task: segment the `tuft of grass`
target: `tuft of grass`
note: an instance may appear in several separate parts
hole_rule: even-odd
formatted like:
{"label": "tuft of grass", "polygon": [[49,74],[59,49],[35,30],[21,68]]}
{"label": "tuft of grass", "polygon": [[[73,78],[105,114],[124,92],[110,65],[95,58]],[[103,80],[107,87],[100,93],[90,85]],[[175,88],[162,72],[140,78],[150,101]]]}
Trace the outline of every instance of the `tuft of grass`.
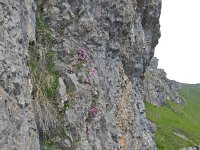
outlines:
{"label": "tuft of grass", "polygon": [[40,144],[41,148],[39,149],[44,150],[61,150],[61,149],[58,144],[56,144],[50,140],[45,140],[40,143],[41,145]]}
{"label": "tuft of grass", "polygon": [[36,37],[37,41],[38,41],[43,45],[50,47],[53,41],[52,33],[48,25],[44,23],[40,15],[36,16]]}
{"label": "tuft of grass", "polygon": [[79,70],[83,68],[84,66],[82,62],[78,62],[75,66],[75,68]]}
{"label": "tuft of grass", "polygon": [[53,39],[51,31],[48,25],[45,24],[42,20],[41,16],[39,14],[36,18],[36,43],[29,43],[29,47],[28,49],[29,55],[29,59],[27,63],[28,66],[30,70],[31,76],[31,82],[33,87],[32,92],[33,103],[35,111],[36,122],[39,128],[45,131],[49,131],[52,128],[56,128],[58,125],[57,121],[58,115],[57,109],[56,106],[56,93],[58,88],[59,82],[58,80],[59,76],[59,72],[55,70],[53,60],[54,56],[54,52],[51,49],[53,41]]}
{"label": "tuft of grass", "polygon": [[76,96],[76,92],[74,88],[75,87],[69,86],[66,87],[66,92],[69,97],[70,98],[74,98]]}
{"label": "tuft of grass", "polygon": [[40,139],[43,139],[40,142],[40,149],[43,150],[60,150],[62,149],[59,144],[54,142],[54,138],[57,136],[61,137],[63,139],[65,136],[66,135],[64,129],[62,128],[58,128],[56,129],[52,129],[50,133],[51,134],[41,131],[40,132]]}
{"label": "tuft of grass", "polygon": [[[33,105],[35,116],[37,126],[39,131],[40,145],[42,150],[51,150],[53,149],[58,150],[62,149],[55,141],[55,137],[59,136],[63,140],[66,135],[63,124],[64,120],[63,119],[62,112],[59,112],[57,108],[56,95],[58,89],[59,83],[59,72],[55,68],[54,60],[55,52],[51,50],[53,46],[54,41],[53,40],[52,32],[50,28],[43,20],[42,13],[43,15],[44,6],[50,6],[51,1],[47,0],[36,0],[37,7],[36,18],[36,42],[29,43],[29,49],[28,47],[29,56],[29,60],[26,62],[30,70],[31,75],[32,93]],[[67,110],[67,105],[66,108]]]}
{"label": "tuft of grass", "polygon": [[41,46],[38,50],[37,46],[38,48],[37,44],[36,46],[31,46],[29,53],[30,58],[28,62],[28,65],[30,69],[31,75],[31,80],[33,88],[32,93],[34,108],[35,110],[37,123],[39,127],[44,129],[45,130],[49,130],[49,128],[56,127],[56,122],[57,114],[55,97],[59,82],[58,81],[59,73],[53,69],[52,60],[47,55],[39,54],[39,52],[43,50]]}
{"label": "tuft of grass", "polygon": [[[156,138],[156,142],[158,150],[178,150],[181,148],[200,145],[200,116],[200,85],[182,84],[182,89],[179,91],[179,95],[185,100],[185,104],[183,105],[178,105],[172,102],[167,100],[165,106],[158,107],[154,106],[147,102],[145,102],[145,103],[147,118],[151,121],[157,124]],[[187,138],[182,138],[174,134],[174,132],[175,132],[182,135]]]}

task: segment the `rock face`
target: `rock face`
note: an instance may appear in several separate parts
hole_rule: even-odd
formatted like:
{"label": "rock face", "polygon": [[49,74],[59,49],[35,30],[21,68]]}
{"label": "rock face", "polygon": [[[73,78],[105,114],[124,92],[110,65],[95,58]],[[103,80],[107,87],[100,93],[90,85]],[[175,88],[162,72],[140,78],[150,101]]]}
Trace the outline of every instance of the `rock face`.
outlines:
{"label": "rock face", "polygon": [[[7,0],[7,2],[0,0],[0,28],[1,32],[0,57],[0,76],[1,128],[0,149],[40,149],[38,142],[38,136],[37,132],[39,129],[40,135],[40,146],[48,147],[44,144],[46,140],[55,143],[51,149],[59,148],[62,149],[90,150],[94,149],[99,150],[121,150],[156,149],[154,138],[155,127],[146,119],[145,114],[143,88],[143,79],[144,73],[149,64],[160,36],[160,29],[159,21],[161,6],[161,0],[81,0],[37,0],[37,11],[36,15],[45,25],[38,23],[36,27],[36,42],[31,42],[41,46],[35,50],[42,50],[35,56],[30,56],[34,53],[28,51],[28,43],[35,40],[35,6],[31,0]],[[51,125],[51,118],[45,116],[41,111],[34,112],[31,101],[31,93],[32,91],[33,107],[40,105],[43,101],[35,105],[39,100],[37,96],[40,83],[29,81],[28,75],[29,71],[26,65],[26,57],[34,58],[45,65],[47,56],[51,56],[52,62],[49,64],[53,66],[48,72],[54,75],[53,69],[59,72],[57,93],[56,94],[56,102],[49,101],[48,106],[51,104],[55,106],[61,119],[61,127],[63,131],[63,135],[51,133],[59,128],[52,129],[53,125],[48,127],[48,120]],[[51,101],[54,97],[48,85],[43,87],[41,92],[47,91],[46,97],[51,96]],[[49,29],[48,32],[45,31],[45,37],[42,37],[41,28],[44,29],[47,25]],[[29,61],[29,65],[31,72],[31,79],[33,79],[34,70]],[[51,82],[51,75],[45,77]],[[51,35],[46,33],[51,33],[52,40],[49,40]],[[44,67],[40,72],[45,72]],[[30,83],[34,83],[33,89]],[[48,136],[43,135],[48,132]],[[58,147],[54,147],[56,143]]]}
{"label": "rock face", "polygon": [[151,61],[149,66],[144,74],[145,78],[143,82],[144,96],[147,101],[154,105],[159,105],[157,106],[163,105],[165,104],[165,100],[170,100],[178,104],[180,104],[183,102],[179,97],[177,92],[180,88],[181,90],[181,84],[175,81],[171,80],[168,79],[164,70],[163,69],[159,69],[157,68],[158,64],[158,59],[154,57]]}
{"label": "rock face", "polygon": [[33,108],[31,101],[31,91],[28,73],[29,73],[29,69],[26,65],[26,60],[28,56],[27,50],[28,44],[30,40],[34,40],[35,34],[35,11],[35,6],[32,0],[20,1],[22,0],[0,0],[0,136],[0,150],[20,150],[39,149],[39,139],[35,122]]}
{"label": "rock face", "polygon": [[[131,149],[156,149],[153,135],[150,131],[152,127],[145,117],[142,90],[142,81],[141,77],[154,53],[154,49],[160,36],[159,26],[159,21],[161,2],[156,0],[148,1],[142,1],[128,0],[124,1],[118,0],[114,1],[106,0],[83,1],[59,0],[51,2],[42,6],[42,15],[44,20],[52,29],[55,41],[52,48],[55,53],[55,60],[56,68],[61,72],[60,81],[60,85],[65,85],[67,89],[73,86],[75,90],[74,96],[66,89],[66,97],[60,96],[58,100],[60,107],[65,100],[70,107],[65,112],[64,128],[67,137],[64,142],[57,141],[63,144],[64,149],[82,149],[86,150],[95,149],[104,149],[109,150],[120,149],[124,150]],[[92,75],[91,69],[95,69],[97,73]],[[62,92],[58,95],[65,95]]]}

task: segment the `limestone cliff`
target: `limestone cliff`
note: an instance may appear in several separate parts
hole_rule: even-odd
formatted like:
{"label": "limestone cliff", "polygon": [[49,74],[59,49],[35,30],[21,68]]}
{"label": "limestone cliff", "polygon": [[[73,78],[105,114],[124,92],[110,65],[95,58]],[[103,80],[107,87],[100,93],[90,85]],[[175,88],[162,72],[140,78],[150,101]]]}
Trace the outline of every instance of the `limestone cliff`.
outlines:
{"label": "limestone cliff", "polygon": [[[59,0],[38,0],[34,2],[30,0],[0,0],[0,36],[1,40],[0,49],[0,87],[1,117],[0,121],[1,127],[0,149],[15,149],[19,150],[28,149],[38,149],[101,150],[120,150],[156,149],[154,138],[154,126],[147,120],[145,115],[143,86],[144,72],[149,65],[160,36],[160,28],[159,21],[161,6],[161,0]],[[38,135],[41,139],[39,144]]]}
{"label": "limestone cliff", "polygon": [[158,59],[154,57],[152,60],[151,60],[149,68],[148,66],[147,69],[144,75],[145,77],[143,81],[144,97],[145,97],[144,99],[148,101],[150,103],[154,105],[160,106],[165,104],[165,100],[170,100],[178,104],[184,103],[183,102],[183,101],[178,95],[177,91],[181,89],[181,84],[175,81],[171,80],[168,79],[164,70],[162,69],[158,69]]}
{"label": "limestone cliff", "polygon": [[0,0],[0,150],[11,150],[18,149],[16,150],[29,149],[38,149],[39,143],[39,139],[36,125],[34,117],[33,106],[31,100],[31,88],[29,74],[29,70],[26,64],[26,61],[28,57],[28,51],[27,53],[28,44],[30,40],[34,40],[35,36],[35,3],[31,0],[22,1],[18,0]]}

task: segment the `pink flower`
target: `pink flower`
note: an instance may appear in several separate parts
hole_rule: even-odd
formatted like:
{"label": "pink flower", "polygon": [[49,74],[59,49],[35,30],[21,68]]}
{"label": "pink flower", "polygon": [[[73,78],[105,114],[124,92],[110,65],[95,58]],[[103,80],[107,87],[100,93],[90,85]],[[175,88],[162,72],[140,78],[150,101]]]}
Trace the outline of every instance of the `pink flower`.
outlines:
{"label": "pink flower", "polygon": [[95,68],[91,68],[90,70],[90,74],[93,75],[95,75],[96,77],[97,73],[97,70]]}
{"label": "pink flower", "polygon": [[96,108],[95,106],[91,108],[90,111],[92,113],[93,117],[97,117],[96,116],[98,112],[97,106]]}
{"label": "pink flower", "polygon": [[78,49],[78,56],[81,61],[87,61],[88,59],[88,55],[86,50],[84,49]]}

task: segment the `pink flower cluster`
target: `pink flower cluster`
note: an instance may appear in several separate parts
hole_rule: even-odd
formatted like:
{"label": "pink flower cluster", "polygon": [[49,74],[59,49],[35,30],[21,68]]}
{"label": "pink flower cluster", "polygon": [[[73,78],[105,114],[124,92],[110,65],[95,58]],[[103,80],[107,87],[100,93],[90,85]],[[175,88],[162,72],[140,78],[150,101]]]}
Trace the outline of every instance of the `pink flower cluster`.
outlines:
{"label": "pink flower cluster", "polygon": [[90,111],[93,116],[93,117],[97,117],[96,116],[98,112],[97,106],[96,108],[95,106],[91,108]]}
{"label": "pink flower cluster", "polygon": [[91,68],[90,70],[90,74],[93,75],[97,76],[97,70],[95,68]]}
{"label": "pink flower cluster", "polygon": [[87,61],[88,59],[88,55],[86,50],[84,49],[78,49],[78,54],[79,60],[83,61]]}

